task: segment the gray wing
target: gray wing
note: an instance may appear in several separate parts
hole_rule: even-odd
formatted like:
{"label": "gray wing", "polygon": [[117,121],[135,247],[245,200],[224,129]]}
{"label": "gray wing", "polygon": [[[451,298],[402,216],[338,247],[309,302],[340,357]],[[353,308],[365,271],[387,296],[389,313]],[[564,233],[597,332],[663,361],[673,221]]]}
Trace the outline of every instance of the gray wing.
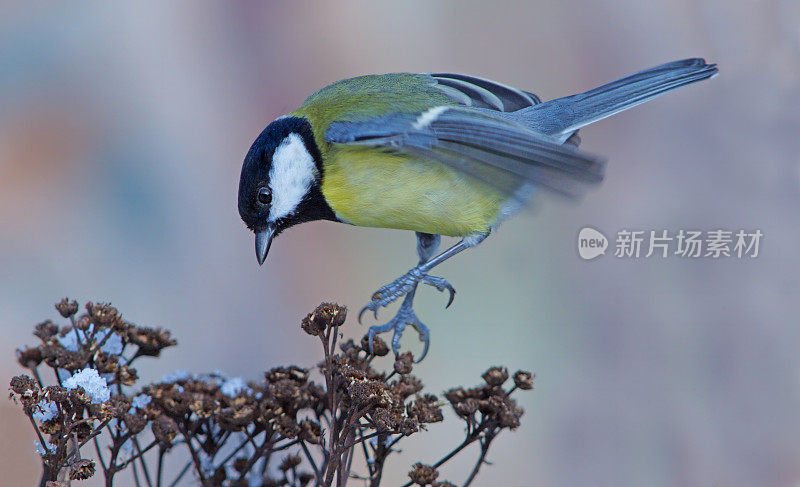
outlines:
{"label": "gray wing", "polygon": [[396,113],[360,122],[341,121],[332,123],[326,132],[326,140],[331,143],[368,145],[419,156],[442,163],[502,191],[511,198],[519,194],[519,189],[533,184],[570,197],[580,196],[586,188],[602,180],[604,161],[594,156],[578,151],[573,147],[559,144],[557,140],[500,117],[495,110],[441,106],[419,113]]}
{"label": "gray wing", "polygon": [[466,75],[451,73],[436,73],[430,75],[437,83],[436,87],[455,100],[460,104],[466,106],[491,109],[506,112],[511,112],[530,107],[540,103],[540,99],[534,94],[498,83],[487,79]]}
{"label": "gray wing", "polygon": [[[437,82],[434,86],[456,102],[464,106],[494,110],[502,112],[513,112],[541,104],[540,98],[535,94],[483,78],[455,73],[435,73],[429,75]],[[580,143],[580,139],[577,129],[564,143],[577,147]]]}

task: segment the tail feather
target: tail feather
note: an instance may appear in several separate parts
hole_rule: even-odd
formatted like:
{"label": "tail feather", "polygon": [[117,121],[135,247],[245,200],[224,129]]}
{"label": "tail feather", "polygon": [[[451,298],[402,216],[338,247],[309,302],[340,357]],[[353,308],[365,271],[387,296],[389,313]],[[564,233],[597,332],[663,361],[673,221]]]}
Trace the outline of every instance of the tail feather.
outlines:
{"label": "tail feather", "polygon": [[582,127],[652,99],[662,94],[682,86],[712,77],[718,72],[715,64],[706,64],[704,59],[695,58],[668,63],[642,71],[583,93],[553,100],[520,110],[511,114],[515,120],[546,134],[564,141],[577,130]]}

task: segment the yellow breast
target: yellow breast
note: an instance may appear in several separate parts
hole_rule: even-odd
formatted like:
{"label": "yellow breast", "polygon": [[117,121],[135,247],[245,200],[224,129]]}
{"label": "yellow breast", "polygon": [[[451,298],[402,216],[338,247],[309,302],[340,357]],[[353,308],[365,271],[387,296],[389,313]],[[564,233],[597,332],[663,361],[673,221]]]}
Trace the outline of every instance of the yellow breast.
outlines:
{"label": "yellow breast", "polygon": [[499,191],[437,162],[423,160],[405,155],[383,152],[371,148],[347,146],[331,147],[325,160],[322,194],[339,218],[355,225],[409,230],[448,236],[465,236],[478,232],[486,232],[495,224],[506,197]]}

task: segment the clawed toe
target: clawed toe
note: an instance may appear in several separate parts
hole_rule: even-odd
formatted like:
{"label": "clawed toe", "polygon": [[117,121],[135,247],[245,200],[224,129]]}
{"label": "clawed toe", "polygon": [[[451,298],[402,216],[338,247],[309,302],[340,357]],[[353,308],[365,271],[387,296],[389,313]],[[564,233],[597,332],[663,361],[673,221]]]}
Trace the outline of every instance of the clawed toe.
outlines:
{"label": "clawed toe", "polygon": [[416,329],[419,335],[419,339],[423,342],[423,350],[419,358],[416,362],[422,361],[427,354],[429,348],[430,334],[428,327],[423,324],[416,316],[413,309],[401,307],[397,314],[394,318],[384,325],[376,325],[369,328],[367,335],[371,354],[373,351],[374,336],[393,330],[393,336],[391,342],[392,349],[397,356],[400,352],[400,340],[405,329],[409,324]]}
{"label": "clawed toe", "polygon": [[377,320],[379,309],[388,305],[404,295],[404,301],[397,313],[387,324],[371,326],[367,334],[370,350],[372,352],[374,336],[378,334],[393,331],[393,336],[391,342],[392,349],[396,354],[400,354],[400,341],[403,332],[408,325],[413,326],[417,331],[424,346],[422,353],[417,361],[421,361],[426,356],[429,347],[430,335],[429,329],[418,319],[413,310],[413,300],[416,287],[420,282],[431,286],[442,292],[447,291],[449,295],[446,307],[450,306],[454,299],[456,291],[451,284],[441,277],[431,276],[425,273],[419,268],[415,268],[388,285],[382,287],[374,293],[370,302],[359,311],[358,318],[359,324],[365,312],[371,311]]}
{"label": "clawed toe", "polygon": [[449,295],[448,302],[445,308],[449,308],[453,301],[456,293],[455,289],[449,282],[442,278],[428,275],[424,275],[422,278],[422,282],[431,286],[435,288],[441,292],[448,291]]}
{"label": "clawed toe", "polygon": [[360,311],[358,315],[358,321],[361,325],[363,314],[367,311],[372,311],[375,319],[379,318],[378,317],[378,310],[380,306],[376,301],[372,301],[364,306]]}

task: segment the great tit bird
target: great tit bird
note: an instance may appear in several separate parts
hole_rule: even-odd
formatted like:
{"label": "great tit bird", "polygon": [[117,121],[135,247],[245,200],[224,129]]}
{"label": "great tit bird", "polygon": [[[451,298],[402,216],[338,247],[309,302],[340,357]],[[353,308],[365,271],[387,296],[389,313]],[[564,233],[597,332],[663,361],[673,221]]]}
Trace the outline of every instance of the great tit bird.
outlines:
{"label": "great tit bird", "polygon": [[[372,326],[368,333],[370,345],[375,335],[393,330],[392,349],[398,354],[402,332],[408,324],[414,327],[425,345],[420,360],[427,354],[430,332],[413,311],[413,300],[419,282],[449,293],[448,307],[456,291],[446,280],[428,274],[432,268],[464,250],[480,244],[492,230],[523,207],[536,187],[574,197],[603,180],[604,160],[576,149],[580,128],[679,87],[714,76],[718,69],[702,59],[684,59],[648,69],[580,94],[543,102],[534,94],[481,78],[451,73],[369,75],[338,81],[310,95],[298,109],[271,122],[255,140],[243,161],[237,205],[242,219],[255,234],[255,249],[259,265],[264,262],[273,239],[283,230],[300,223],[323,219],[363,226],[416,231],[419,264],[402,276],[377,290],[362,311],[377,311],[401,297],[405,297],[395,317],[383,325]],[[457,244],[436,255],[442,235],[462,238]]]}

